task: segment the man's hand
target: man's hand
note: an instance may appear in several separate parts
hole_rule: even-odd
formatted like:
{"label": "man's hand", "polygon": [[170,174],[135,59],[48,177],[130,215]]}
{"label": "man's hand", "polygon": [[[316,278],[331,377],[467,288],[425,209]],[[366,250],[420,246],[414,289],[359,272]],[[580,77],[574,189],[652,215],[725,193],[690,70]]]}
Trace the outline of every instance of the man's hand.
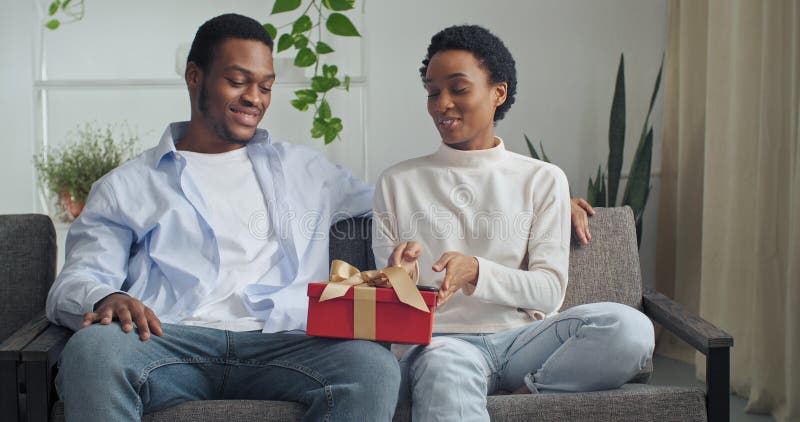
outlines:
{"label": "man's hand", "polygon": [[571,199],[570,203],[571,207],[571,220],[579,240],[583,245],[587,244],[591,239],[591,235],[589,229],[589,224],[588,217],[596,214],[592,206],[583,198],[576,197]]}
{"label": "man's hand", "polygon": [[417,268],[417,260],[421,254],[422,250],[422,246],[418,242],[410,241],[403,242],[396,246],[388,260],[388,266],[400,266],[404,268],[412,279],[416,282]]}
{"label": "man's hand", "polygon": [[458,252],[445,252],[432,267],[433,271],[438,272],[445,270],[445,276],[439,290],[438,305],[443,305],[450,299],[453,294],[463,287],[468,284],[476,285],[479,273],[479,264],[477,258],[472,256],[467,256]]}
{"label": "man's hand", "polygon": [[94,312],[86,313],[81,328],[84,328],[98,322],[104,325],[108,325],[114,320],[118,320],[124,333],[130,333],[133,329],[133,323],[135,323],[139,331],[139,338],[144,341],[149,339],[151,331],[158,336],[162,336],[163,334],[159,320],[151,309],[147,307],[139,300],[124,294],[116,293],[106,297],[96,304]]}

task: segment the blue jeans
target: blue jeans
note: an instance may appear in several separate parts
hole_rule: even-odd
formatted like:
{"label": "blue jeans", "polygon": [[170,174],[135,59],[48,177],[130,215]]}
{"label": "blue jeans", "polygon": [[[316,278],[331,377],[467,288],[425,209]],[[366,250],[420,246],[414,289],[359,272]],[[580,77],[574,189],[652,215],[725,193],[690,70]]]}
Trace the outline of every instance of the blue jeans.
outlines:
{"label": "blue jeans", "polygon": [[65,417],[69,421],[139,421],[142,414],[160,410],[186,401],[224,399],[281,400],[300,402],[309,407],[304,419],[316,421],[391,420],[396,407],[400,377],[398,362],[387,349],[376,343],[358,340],[346,341],[309,337],[298,334],[247,332],[234,332],[198,327],[163,324],[163,338],[153,335],[149,341],[141,341],[136,330],[127,334],[115,323],[110,325],[95,325],[79,330],[68,342],[62,354],[56,385],[65,406]]}
{"label": "blue jeans", "polygon": [[400,362],[403,379],[400,394],[400,401],[411,400],[413,421],[489,421],[489,415],[486,406],[486,396],[500,390],[514,391],[525,385],[532,392],[576,392],[617,388],[641,371],[652,354],[654,346],[653,325],[645,315],[630,307],[615,303],[597,303],[573,307],[554,316],[521,327],[492,334],[461,334],[436,336],[428,346],[416,346],[406,352]]}

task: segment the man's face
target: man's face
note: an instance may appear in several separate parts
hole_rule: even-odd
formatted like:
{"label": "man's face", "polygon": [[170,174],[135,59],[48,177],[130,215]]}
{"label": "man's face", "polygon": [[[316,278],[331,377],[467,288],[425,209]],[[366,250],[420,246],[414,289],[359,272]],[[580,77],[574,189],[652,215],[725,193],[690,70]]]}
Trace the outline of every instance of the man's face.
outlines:
{"label": "man's face", "polygon": [[198,81],[199,89],[197,104],[200,119],[216,138],[227,143],[246,144],[253,136],[270,103],[272,86],[275,78],[271,49],[261,41],[240,39],[227,39],[218,44],[215,49],[212,60],[206,72],[200,71],[201,77]]}

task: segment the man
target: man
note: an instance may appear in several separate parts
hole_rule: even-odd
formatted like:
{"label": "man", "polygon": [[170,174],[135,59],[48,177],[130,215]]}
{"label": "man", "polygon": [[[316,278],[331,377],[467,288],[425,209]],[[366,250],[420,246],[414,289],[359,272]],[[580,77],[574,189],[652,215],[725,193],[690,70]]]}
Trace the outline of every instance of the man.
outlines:
{"label": "man", "polygon": [[69,230],[66,264],[48,295],[47,310],[49,319],[77,331],[64,349],[56,382],[69,421],[126,421],[185,401],[215,399],[293,400],[308,405],[307,420],[390,420],[395,408],[400,380],[399,366],[389,351],[373,343],[304,337],[307,282],[328,278],[328,229],[337,218],[369,212],[373,190],[308,148],[271,142],[268,133],[257,128],[270,103],[270,91],[275,80],[270,37],[258,21],[232,13],[211,19],[199,28],[190,51],[185,76],[191,103],[191,121],[169,125],[158,145],[109,173],[95,184],[83,212]]}

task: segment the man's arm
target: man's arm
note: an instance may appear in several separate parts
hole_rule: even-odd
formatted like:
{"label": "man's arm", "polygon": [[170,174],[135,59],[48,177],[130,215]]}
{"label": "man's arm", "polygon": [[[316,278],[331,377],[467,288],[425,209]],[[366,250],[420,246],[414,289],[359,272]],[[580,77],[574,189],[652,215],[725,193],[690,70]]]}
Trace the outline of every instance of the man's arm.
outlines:
{"label": "man's arm", "polygon": [[[47,316],[52,321],[76,331],[95,322],[107,324],[114,318],[120,319],[124,331],[131,321],[118,304],[125,303],[137,324],[144,321],[141,317],[146,307],[120,290],[127,276],[127,268],[133,237],[131,229],[127,227],[111,186],[102,180],[96,183],[79,218],[71,225],[66,244],[66,263],[49,292],[46,305]],[[116,305],[108,310],[108,303]],[[144,323],[145,328],[152,324]]]}
{"label": "man's arm", "polygon": [[324,166],[331,196],[330,199],[332,205],[331,210],[331,224],[351,217],[371,215],[372,207],[374,188],[352,175],[350,171],[341,166],[332,163],[320,155],[319,159],[324,162]]}

